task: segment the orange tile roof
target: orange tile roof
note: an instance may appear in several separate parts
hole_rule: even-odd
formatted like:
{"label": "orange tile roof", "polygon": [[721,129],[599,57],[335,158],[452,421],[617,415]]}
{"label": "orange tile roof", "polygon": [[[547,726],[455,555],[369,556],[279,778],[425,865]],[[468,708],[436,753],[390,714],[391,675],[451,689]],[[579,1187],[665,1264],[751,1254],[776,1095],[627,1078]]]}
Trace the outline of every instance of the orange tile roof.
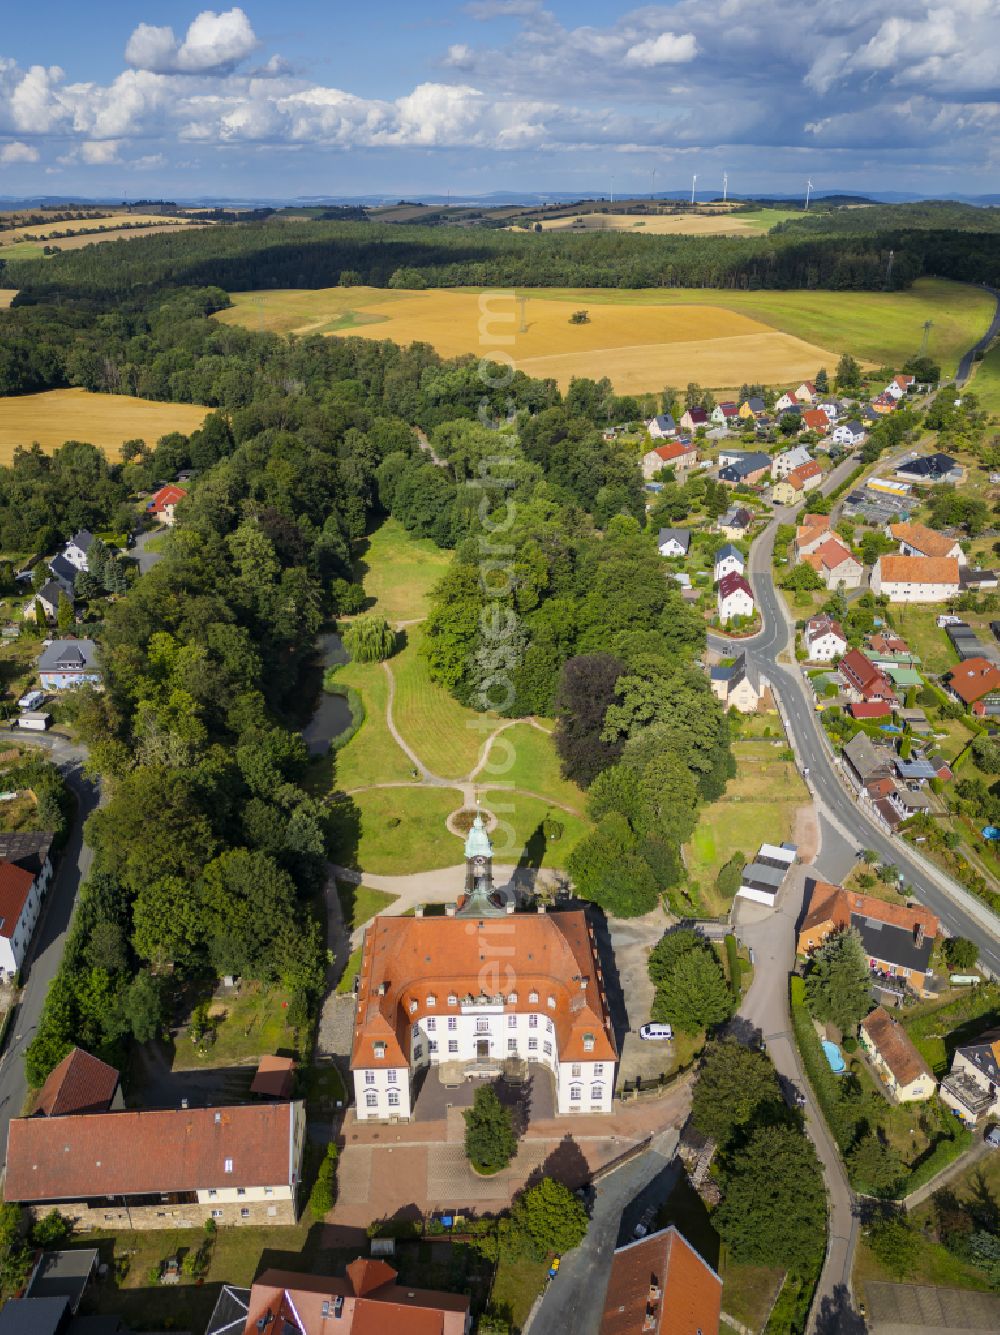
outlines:
{"label": "orange tile roof", "polygon": [[290,1097],[294,1086],[294,1075],[295,1063],[292,1058],[267,1054],[261,1058],[255,1075],[250,1087],[250,1092],[268,1097],[286,1099]]}
{"label": "orange tile roof", "polygon": [[811,409],[804,411],[801,415],[801,422],[808,428],[820,431],[829,427],[830,423],[829,419],[826,413],[823,409]]}
{"label": "orange tile roof", "polygon": [[155,512],[160,512],[169,505],[175,505],[188,496],[187,490],[174,484],[167,484],[155,493],[149,507]]}
{"label": "orange tile roof", "polygon": [[982,657],[974,657],[966,660],[946,674],[949,686],[966,704],[971,704],[1000,689],[1000,668]]}
{"label": "orange tile roof", "polygon": [[673,460],[685,455],[697,452],[695,445],[687,445],[681,442],[673,442],[656,448],[652,451],[665,461]]}
{"label": "orange tile roof", "polygon": [[931,1070],[911,1041],[905,1030],[889,1016],[882,1006],[878,1006],[861,1023],[861,1028],[865,1030],[879,1054],[900,1086],[905,1087],[923,1075],[933,1078]]}
{"label": "orange tile roof", "polygon": [[878,557],[882,583],[897,583],[959,585],[959,566],[957,558],[891,555]]}
{"label": "orange tile roof", "polygon": [[4,1199],[17,1202],[74,1200],[113,1195],[128,1195],[225,1187],[290,1185],[298,1171],[293,1159],[293,1110],[301,1105],[286,1102],[209,1108],[111,1112],[53,1117],[14,1118],[9,1126]]}
{"label": "orange tile roof", "polygon": [[956,545],[956,540],[948,537],[920,523],[897,523],[889,526],[890,536],[895,540],[913,547],[922,555],[928,557],[947,557],[953,550]]}
{"label": "orange tile roof", "polygon": [[822,568],[829,570],[834,570],[847,561],[855,560],[850,550],[835,538],[830,538],[821,546],[810,553],[804,554],[802,559],[818,571]]}
{"label": "orange tile roof", "polygon": [[10,939],[16,929],[29,894],[34,883],[34,878],[31,873],[9,861],[3,860],[0,864],[0,937]]}
{"label": "orange tile roof", "polygon": [[71,1050],[51,1072],[43,1085],[34,1111],[50,1117],[106,1111],[109,1107],[119,1084],[118,1070],[77,1047]]}
{"label": "orange tile roof", "polygon": [[[348,1264],[346,1277],[267,1270],[255,1281],[251,1291],[246,1322],[239,1335],[257,1335],[260,1321],[266,1322],[266,1329],[276,1335],[286,1328],[308,1335],[323,1335],[336,1329],[339,1335],[384,1335],[389,1330],[401,1335],[464,1335],[470,1304],[469,1295],[410,1288],[396,1284],[397,1272],[384,1261],[360,1258]],[[333,1315],[333,1299],[342,1299],[339,1317]],[[325,1315],[324,1304],[330,1304]]]}
{"label": "orange tile roof", "polygon": [[807,910],[801,926],[801,932],[828,922],[836,929],[849,927],[852,913],[911,931],[922,925],[927,937],[937,937],[940,927],[939,920],[932,912],[920,905],[910,907],[891,904],[873,897],[846,890],[841,886],[818,880],[814,885]]}
{"label": "orange tile roof", "polygon": [[[495,919],[376,917],[366,930],[359,980],[351,1068],[409,1067],[411,1026],[426,1015],[457,1014],[464,997],[497,997],[505,1012],[536,1010],[553,1019],[560,1060],[616,1060],[617,1055],[610,1021],[602,972],[584,910],[571,910],[542,914],[520,913]],[[375,1057],[375,1042],[384,1043],[384,1056]],[[593,1037],[593,1047],[584,1049],[584,1035]],[[448,995],[457,996],[458,1005],[448,1007]],[[537,1004],[528,1001],[531,992],[539,994]]]}
{"label": "orange tile roof", "polygon": [[720,1320],[722,1281],[713,1269],[674,1227],[665,1229],[615,1250],[605,1298],[599,1335],[636,1335],[644,1331],[662,1335],[717,1335]]}
{"label": "orange tile roof", "polygon": [[808,462],[798,466],[789,472],[787,479],[796,490],[801,489],[808,480],[822,474],[822,468],[816,460],[809,460]]}

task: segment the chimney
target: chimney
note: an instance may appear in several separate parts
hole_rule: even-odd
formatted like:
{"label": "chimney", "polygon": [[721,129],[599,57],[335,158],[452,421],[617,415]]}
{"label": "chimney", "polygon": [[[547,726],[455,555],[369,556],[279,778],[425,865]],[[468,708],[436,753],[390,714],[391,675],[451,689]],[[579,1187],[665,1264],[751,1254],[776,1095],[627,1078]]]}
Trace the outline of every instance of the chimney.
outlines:
{"label": "chimney", "polygon": [[923,923],[918,921],[914,934],[916,947],[919,948],[923,945],[925,936],[925,929]]}
{"label": "chimney", "polygon": [[512,898],[506,902],[505,908],[507,915],[513,915],[516,910],[516,903]]}
{"label": "chimney", "polygon": [[424,904],[416,904],[414,912],[416,918],[422,918],[424,915]]}
{"label": "chimney", "polygon": [[456,916],[456,906],[453,902],[446,905],[446,916],[452,918]]}
{"label": "chimney", "polygon": [[546,905],[543,903],[539,903],[537,906],[537,914],[546,914]]}

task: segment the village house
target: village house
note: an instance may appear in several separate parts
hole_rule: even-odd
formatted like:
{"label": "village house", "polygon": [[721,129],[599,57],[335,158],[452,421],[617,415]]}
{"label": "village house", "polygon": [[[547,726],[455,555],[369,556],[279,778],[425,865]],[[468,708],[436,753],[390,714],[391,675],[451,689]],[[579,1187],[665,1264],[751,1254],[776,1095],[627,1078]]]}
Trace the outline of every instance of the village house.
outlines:
{"label": "village house", "polygon": [[20,971],[29,948],[52,872],[50,854],[52,834],[22,831],[0,834],[0,978],[9,983]]}
{"label": "village house", "polygon": [[690,546],[692,532],[688,529],[662,528],[658,532],[657,544],[660,555],[664,557],[681,557],[686,556]]}
{"label": "village house", "polygon": [[44,648],[37,661],[41,687],[46,690],[72,689],[87,684],[101,685],[102,676],[96,660],[97,645],[90,639],[54,640]]}
{"label": "village house", "polygon": [[678,482],[683,483],[698,463],[698,451],[694,445],[676,441],[653,448],[642,456],[642,470],[644,479],[649,481],[664,469],[672,469]]}
{"label": "village house", "polygon": [[837,538],[830,537],[811,552],[804,553],[802,560],[813,568],[823,581],[826,588],[832,590],[840,588],[851,589],[860,587],[864,570],[863,565],[856,559],[848,548]]}
{"label": "village house", "polygon": [[967,564],[967,558],[957,540],[946,536],[920,523],[907,522],[903,523],[891,523],[886,526],[886,536],[899,543],[899,551],[900,555],[930,558],[955,558],[961,567]]}
{"label": "village house", "polygon": [[717,521],[717,528],[720,534],[730,540],[739,540],[745,538],[753,524],[753,513],[745,507],[732,506]]}
{"label": "village house", "polygon": [[605,1295],[599,1335],[710,1335],[719,1335],[723,1280],[672,1224],[667,1228],[615,1248]]}
{"label": "village house", "polygon": [[758,482],[768,473],[770,466],[770,456],[761,452],[746,452],[740,459],[721,468],[718,474],[718,480],[728,485],[752,485]]}
{"label": "village house", "polygon": [[332,1335],[368,1335],[389,1331],[409,1335],[469,1335],[472,1324],[470,1295],[414,1288],[398,1283],[398,1272],[382,1258],[358,1258],[348,1263],[343,1277],[269,1269],[260,1274],[250,1289],[223,1285],[205,1335]]}
{"label": "village house", "polygon": [[717,665],[710,668],[710,683],[713,693],[726,709],[735,709],[742,714],[754,713],[758,709],[762,692],[761,683],[754,680],[749,671],[745,654],[740,654],[730,666]]}
{"label": "village house", "polygon": [[764,415],[767,410],[765,400],[760,396],[750,396],[750,397],[742,402],[739,409],[739,415],[742,419],[748,420]]}
{"label": "village house", "polygon": [[864,702],[881,701],[895,703],[897,698],[889,679],[860,649],[852,649],[842,659],[839,665],[839,671],[845,682],[851,699]]}
{"label": "village house", "polygon": [[702,407],[693,407],[686,410],[679,420],[680,427],[687,431],[694,433],[700,427],[707,427],[709,423],[709,413]]}
{"label": "village house", "polygon": [[815,402],[817,396],[815,387],[812,382],[805,381],[794,391],[795,399],[800,403],[811,403]]}
{"label": "village house", "polygon": [[731,573],[744,574],[745,568],[745,560],[740,550],[731,543],[727,543],[716,552],[714,560],[713,573],[713,582],[717,583],[726,575]]}
{"label": "village house", "polygon": [[942,602],[958,596],[960,589],[959,562],[953,557],[929,557],[894,555],[883,555],[878,558],[872,570],[871,581],[872,592],[877,596],[886,596],[891,603],[924,603]]}
{"label": "village house", "polygon": [[874,780],[886,778],[891,780],[894,773],[894,753],[883,747],[876,748],[864,731],[860,731],[843,746],[842,755],[846,773],[862,790]]}
{"label": "village house", "polygon": [[36,1100],[32,1115],[50,1117],[95,1113],[124,1108],[119,1072],[113,1067],[78,1047],[74,1047],[52,1070],[42,1086]]}
{"label": "village house", "polygon": [[75,570],[88,570],[88,553],[95,540],[94,535],[85,529],[81,529],[70,538],[65,545],[62,556]]}
{"label": "village house", "polygon": [[847,447],[852,448],[864,442],[867,433],[862,423],[855,418],[847,422],[837,425],[833,428],[831,439],[833,443]]}
{"label": "village house", "polygon": [[797,954],[809,956],[833,935],[852,926],[858,930],[868,957],[869,969],[877,976],[888,977],[906,984],[919,996],[924,993],[933,945],[941,926],[935,915],[920,905],[909,907],[896,905],[818,880],[812,887],[808,907],[798,933]]}
{"label": "village house", "polygon": [[645,429],[653,440],[669,438],[676,433],[677,425],[672,415],[668,413],[663,413],[645,422]]}
{"label": "village house", "polygon": [[799,445],[775,455],[771,463],[771,480],[778,481],[788,476],[794,469],[811,462],[811,456],[807,447],[803,445]]}
{"label": "village house", "polygon": [[830,515],[807,513],[803,518],[803,522],[797,526],[793,547],[793,552],[797,562],[806,555],[816,550],[830,539]]}
{"label": "village house", "polygon": [[800,405],[797,396],[794,392],[788,391],[779,396],[775,401],[774,408],[777,413],[783,413]]}
{"label": "village house", "polygon": [[23,620],[34,620],[37,615],[37,605],[40,603],[46,620],[49,624],[56,624],[60,596],[66,596],[73,607],[73,595],[67,592],[64,586],[56,580],[48,580],[28,601],[23,608]]}
{"label": "village house", "polygon": [[896,476],[908,483],[919,485],[936,485],[944,483],[957,484],[964,480],[965,470],[954,458],[941,452],[937,452],[928,456],[921,456],[900,464],[895,470]]}
{"label": "village house", "polygon": [[840,623],[826,615],[819,615],[809,619],[806,623],[803,634],[804,645],[810,661],[817,662],[829,662],[839,658],[847,652],[848,642]]}
{"label": "village house", "polygon": [[950,694],[977,717],[993,716],[1000,713],[1000,668],[982,657],[971,657],[946,673],[945,683]]}
{"label": "village house", "polygon": [[940,1092],[941,1100],[956,1112],[965,1123],[974,1125],[982,1119],[1000,1116],[1000,1028],[984,1031],[976,1040],[955,1049],[950,1074],[942,1081]]}
{"label": "village house", "polygon": [[813,405],[826,413],[829,422],[832,424],[836,422],[841,414],[842,408],[841,404],[837,400],[830,398],[818,400]]}
{"label": "village house", "polygon": [[306,1116],[303,1101],[137,1111],[113,1109],[109,1098],[106,1107],[48,1116],[14,1117],[9,1126],[4,1199],[24,1206],[35,1219],[55,1208],[76,1226],[106,1229],[196,1228],[211,1218],[219,1225],[288,1225],[296,1223]]}
{"label": "village house", "polygon": [[801,422],[803,429],[815,432],[823,437],[829,432],[831,424],[827,414],[821,409],[815,408],[804,410],[801,415]]}
{"label": "village house", "polygon": [[[558,1114],[611,1111],[617,1055],[594,933],[583,911],[517,913],[514,897],[503,898],[493,890],[492,847],[481,816],[477,815],[466,841],[466,892],[444,918],[378,916],[366,927],[359,976],[351,1063],[359,1120],[406,1120],[413,1116],[414,1082],[429,1068],[444,1084],[503,1073],[506,1062],[527,1070],[527,1063],[552,1073]],[[502,941],[505,977],[516,977],[516,985],[486,992],[482,981],[484,952],[497,949]]]}
{"label": "village house", "polygon": [[772,490],[772,499],[778,504],[791,505],[800,503],[804,493],[820,485],[822,480],[822,468],[818,462],[810,459],[807,463],[795,468],[781,481],[775,484]]}
{"label": "village house", "polygon": [[176,506],[188,496],[188,492],[183,488],[175,484],[167,484],[159,489],[153,496],[147,507],[147,512],[157,518],[165,525],[169,527],[174,526]]}
{"label": "village house", "polygon": [[718,426],[728,427],[739,423],[739,409],[736,403],[729,401],[717,404],[710,415],[712,423]]}
{"label": "village house", "polygon": [[878,1006],[861,1022],[859,1033],[860,1044],[868,1056],[881,1082],[893,1100],[898,1103],[922,1101],[932,1097],[938,1085],[929,1067],[918,1051],[904,1028],[890,1016],[882,1006]]}
{"label": "village house", "polygon": [[745,577],[734,572],[727,575],[719,582],[717,594],[717,603],[719,619],[724,624],[736,617],[752,617],[755,609],[754,599],[752,589]]}
{"label": "village house", "polygon": [[857,721],[877,721],[883,719],[892,719],[893,707],[887,701],[873,701],[871,702],[851,702],[847,707],[848,714]]}

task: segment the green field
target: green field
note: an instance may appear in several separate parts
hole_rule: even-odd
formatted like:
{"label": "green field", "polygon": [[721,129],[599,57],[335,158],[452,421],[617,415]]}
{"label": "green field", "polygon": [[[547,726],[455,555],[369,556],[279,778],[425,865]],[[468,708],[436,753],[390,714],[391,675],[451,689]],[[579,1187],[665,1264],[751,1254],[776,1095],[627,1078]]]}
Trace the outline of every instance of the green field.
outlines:
{"label": "green field", "polygon": [[1000,414],[1000,339],[992,346],[982,361],[976,365],[975,373],[968,387],[973,390],[986,410],[994,414]]}
{"label": "green field", "polygon": [[[483,805],[498,816],[501,824],[493,834],[495,859],[498,864],[517,863],[527,866],[563,869],[572,851],[594,826],[587,820],[567,813],[533,797],[528,797],[519,792],[489,791],[483,794]],[[548,839],[542,827],[547,818],[562,826],[562,832],[558,839]]]}
{"label": "green field", "polygon": [[386,721],[389,681],[381,664],[366,664],[351,662],[338,669],[337,681],[350,686],[359,692],[365,707],[365,721],[351,740],[334,754],[333,769],[336,788],[348,791],[378,782],[409,781],[412,777],[413,765],[391,736]]}
{"label": "green field", "polygon": [[476,764],[488,732],[480,727],[487,717],[459,704],[442,688],[431,681],[428,666],[420,652],[423,635],[421,626],[411,626],[406,631],[406,648],[390,661],[396,683],[394,718],[400,733],[432,773],[451,779],[464,778]]}
{"label": "green field", "polygon": [[424,618],[429,611],[429,594],[450,563],[452,554],[439,548],[431,540],[412,537],[397,520],[389,518],[360,545],[355,560],[356,577],[362,581],[366,595],[375,603],[365,611],[385,617],[390,623]]}
{"label": "green field", "polygon": [[454,865],[462,860],[462,842],[447,830],[445,823],[448,815],[462,805],[461,793],[450,788],[414,787],[407,788],[373,789],[355,795],[353,799],[360,813],[361,829],[355,862],[358,868],[375,875],[403,875]]}
{"label": "green field", "polygon": [[690,879],[697,884],[707,912],[713,915],[722,914],[728,907],[728,902],[719,896],[715,883],[719,870],[737,852],[750,862],[762,842],[780,843],[793,837],[796,808],[808,804],[808,793],[792,761],[778,759],[779,749],[764,742],[737,741],[732,745],[738,768],[736,777],[729,782],[723,797],[701,809],[698,822],[691,840],[684,848],[684,858]]}
{"label": "green field", "polygon": [[517,723],[494,738],[485,765],[477,777],[480,783],[509,785],[515,788],[543,794],[581,813],[585,810],[586,798],[581,789],[571,781],[562,777],[557,753],[552,739],[530,723]]}
{"label": "green field", "polygon": [[350,933],[362,926],[377,914],[396,902],[398,896],[363,885],[357,885],[351,882],[337,881],[337,892],[340,903],[345,928]]}

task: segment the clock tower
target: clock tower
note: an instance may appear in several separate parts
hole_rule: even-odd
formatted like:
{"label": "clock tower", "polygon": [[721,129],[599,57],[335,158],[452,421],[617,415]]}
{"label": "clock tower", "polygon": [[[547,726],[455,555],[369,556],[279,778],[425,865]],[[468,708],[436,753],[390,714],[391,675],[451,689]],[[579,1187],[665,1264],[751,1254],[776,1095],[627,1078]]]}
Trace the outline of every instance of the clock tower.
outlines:
{"label": "clock tower", "polygon": [[468,895],[476,894],[487,899],[493,892],[493,848],[481,812],[477,809],[476,815],[465,842],[466,879],[465,888]]}

